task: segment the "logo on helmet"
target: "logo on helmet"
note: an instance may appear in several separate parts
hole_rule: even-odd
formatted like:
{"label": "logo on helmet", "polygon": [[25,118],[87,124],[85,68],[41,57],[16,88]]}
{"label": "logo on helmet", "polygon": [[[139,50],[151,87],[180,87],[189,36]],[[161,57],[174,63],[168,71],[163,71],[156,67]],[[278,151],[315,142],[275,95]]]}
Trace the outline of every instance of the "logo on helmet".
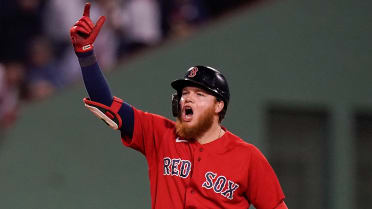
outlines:
{"label": "logo on helmet", "polygon": [[190,78],[195,77],[197,72],[198,72],[198,68],[197,67],[193,67],[190,72],[188,76]]}

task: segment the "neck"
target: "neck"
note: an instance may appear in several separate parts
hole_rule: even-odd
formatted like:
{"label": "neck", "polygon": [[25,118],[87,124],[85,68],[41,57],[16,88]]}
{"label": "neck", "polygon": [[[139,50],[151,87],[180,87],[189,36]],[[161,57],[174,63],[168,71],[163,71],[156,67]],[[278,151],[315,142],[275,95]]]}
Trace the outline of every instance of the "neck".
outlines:
{"label": "neck", "polygon": [[196,139],[200,144],[205,144],[216,140],[222,136],[225,132],[222,128],[220,124],[218,123],[214,123],[204,134]]}

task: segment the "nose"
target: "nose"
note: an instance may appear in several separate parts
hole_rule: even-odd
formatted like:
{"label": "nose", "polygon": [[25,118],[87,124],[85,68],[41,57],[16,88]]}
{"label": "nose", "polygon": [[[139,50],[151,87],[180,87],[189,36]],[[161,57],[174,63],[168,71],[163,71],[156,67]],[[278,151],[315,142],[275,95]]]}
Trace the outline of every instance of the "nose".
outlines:
{"label": "nose", "polygon": [[190,98],[189,96],[185,98],[185,103],[191,103],[192,101],[191,96]]}
{"label": "nose", "polygon": [[183,95],[181,99],[183,100],[185,104],[188,103],[192,103],[193,102],[193,98],[190,92],[189,94],[185,95]]}

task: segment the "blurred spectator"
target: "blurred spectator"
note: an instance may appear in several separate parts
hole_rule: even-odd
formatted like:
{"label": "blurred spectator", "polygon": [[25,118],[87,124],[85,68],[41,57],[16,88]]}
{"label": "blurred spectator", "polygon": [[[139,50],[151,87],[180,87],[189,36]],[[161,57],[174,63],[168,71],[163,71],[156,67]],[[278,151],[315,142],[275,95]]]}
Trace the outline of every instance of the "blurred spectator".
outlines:
{"label": "blurred spectator", "polygon": [[[0,66],[0,128],[9,126],[13,123],[18,111],[20,98],[32,100],[32,101],[46,98],[67,85],[81,80],[80,68],[70,41],[69,31],[72,25],[82,16],[85,0],[0,0],[0,63],[8,63]],[[103,70],[111,69],[118,61],[144,48],[156,45],[166,38],[173,36],[187,35],[198,25],[218,16],[227,10],[235,7],[244,3],[258,2],[258,0],[114,0],[92,0],[91,19],[95,23],[100,15],[106,16],[106,21],[95,43],[95,52]]]}
{"label": "blurred spectator", "polygon": [[43,99],[49,96],[58,89],[64,86],[64,76],[58,68],[54,59],[52,48],[50,43],[46,37],[36,37],[31,43],[29,50],[29,59],[27,73],[27,84],[29,91],[30,95],[29,99]]}
{"label": "blurred spectator", "polygon": [[126,0],[122,2],[122,11],[120,17],[114,17],[112,18],[121,20],[121,28],[123,35],[121,40],[121,44],[119,53],[120,55],[130,53],[147,46],[152,46],[158,43],[162,38],[161,17],[160,10],[159,1],[155,0]]}
{"label": "blurred spectator", "polygon": [[117,52],[119,45],[120,33],[118,33],[120,26],[120,22],[117,18],[121,15],[119,0],[95,0],[95,4],[92,4],[91,11],[91,19],[95,24],[100,16],[106,16],[106,20],[100,32],[100,34],[97,38],[94,45],[95,49],[95,53],[97,57],[100,61],[101,65],[104,70],[108,70],[115,65],[118,58]]}
{"label": "blurred spectator", "polygon": [[23,85],[25,76],[24,70],[24,66],[20,63],[12,62],[5,65],[0,64],[0,132],[4,131],[12,125],[15,121],[17,117],[20,104],[20,98],[21,86]]}
{"label": "blurred spectator", "polygon": [[182,35],[187,35],[193,27],[207,20],[209,16],[207,9],[203,0],[173,0],[172,3],[171,10],[169,13],[169,18],[168,22],[170,26],[168,30],[169,35],[173,35],[177,36]]}
{"label": "blurred spectator", "polygon": [[46,36],[51,40],[53,51],[58,59],[58,63],[56,63],[64,77],[66,84],[73,83],[76,81],[80,80],[81,73],[80,72],[80,67],[76,59],[73,49],[71,45],[69,32],[72,25],[82,16],[84,5],[84,0],[49,0],[46,4],[43,16],[43,26]]}
{"label": "blurred spectator", "polygon": [[56,55],[59,56],[59,52],[63,52],[71,45],[69,32],[71,27],[82,15],[82,8],[84,8],[84,2],[81,0],[49,0],[46,4],[43,16],[43,25],[45,33],[53,43],[53,47],[55,48]]}
{"label": "blurred spectator", "polygon": [[33,37],[42,33],[42,17],[44,1],[42,0],[2,0],[0,11],[0,27],[1,31],[0,36],[0,45],[2,49],[0,52],[0,61],[19,60],[25,60],[27,52],[26,51],[28,44]]}

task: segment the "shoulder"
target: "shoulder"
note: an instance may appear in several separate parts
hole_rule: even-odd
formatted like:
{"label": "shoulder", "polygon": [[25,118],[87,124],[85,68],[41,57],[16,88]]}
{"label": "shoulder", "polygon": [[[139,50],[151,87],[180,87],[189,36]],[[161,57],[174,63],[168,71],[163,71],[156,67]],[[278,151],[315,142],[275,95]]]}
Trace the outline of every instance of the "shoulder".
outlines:
{"label": "shoulder", "polygon": [[262,156],[262,154],[260,150],[254,145],[244,140],[238,136],[228,131],[226,132],[226,136],[229,140],[229,143],[227,147],[228,149],[232,149],[234,151],[238,152],[247,157],[251,157],[252,155],[257,156]]}
{"label": "shoulder", "polygon": [[232,146],[236,148],[248,150],[257,149],[254,145],[244,140],[238,136],[234,134],[229,131],[226,132],[226,136],[229,140],[230,147],[231,146]]}
{"label": "shoulder", "polygon": [[175,122],[163,116],[157,114],[146,112],[142,110],[132,107],[134,112],[134,117],[135,121],[140,122],[146,122],[151,123],[156,126],[164,126],[167,128],[174,128],[175,124]]}

